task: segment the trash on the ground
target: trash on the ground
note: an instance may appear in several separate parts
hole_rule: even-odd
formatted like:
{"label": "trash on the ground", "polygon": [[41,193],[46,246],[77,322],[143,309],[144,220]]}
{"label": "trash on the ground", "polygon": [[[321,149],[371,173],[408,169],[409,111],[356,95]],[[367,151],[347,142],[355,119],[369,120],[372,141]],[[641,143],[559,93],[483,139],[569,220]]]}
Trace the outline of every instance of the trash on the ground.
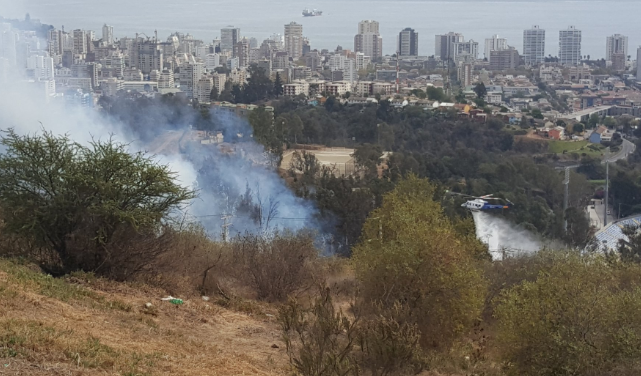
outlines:
{"label": "trash on the ground", "polygon": [[177,305],[181,305],[184,303],[182,299],[175,298],[171,296],[169,296],[165,298],[161,298],[162,301],[167,301],[173,304]]}
{"label": "trash on the ground", "polygon": [[152,303],[148,302],[146,304],[145,302],[145,306],[146,308],[150,308],[152,307]]}
{"label": "trash on the ground", "polygon": [[271,348],[275,348],[275,349],[279,348],[279,346],[275,344],[273,344],[272,343]]}
{"label": "trash on the ground", "polygon": [[266,314],[267,317],[274,317],[274,315],[270,314]]}
{"label": "trash on the ground", "polygon": [[202,300],[204,301],[208,301],[211,299],[207,296],[202,296]]}

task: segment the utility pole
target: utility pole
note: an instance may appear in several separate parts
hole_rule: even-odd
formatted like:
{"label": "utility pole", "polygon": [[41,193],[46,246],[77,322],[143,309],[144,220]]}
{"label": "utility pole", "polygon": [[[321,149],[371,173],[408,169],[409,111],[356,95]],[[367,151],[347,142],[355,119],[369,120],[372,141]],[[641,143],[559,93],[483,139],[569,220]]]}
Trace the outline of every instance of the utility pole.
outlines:
{"label": "utility pole", "polygon": [[396,68],[396,94],[399,94],[400,91],[399,86],[400,86],[399,79],[399,75],[400,67],[399,69],[400,57],[400,50],[397,51]]}
{"label": "utility pole", "polygon": [[605,228],[607,224],[608,201],[609,193],[609,161],[606,160],[606,176],[605,197],[604,217],[603,226]]}
{"label": "utility pole", "polygon": [[221,225],[222,229],[222,239],[225,244],[228,240],[228,229],[231,224],[231,223],[226,222],[233,216],[229,215],[225,215],[221,216],[221,218],[223,220],[223,224]]}
{"label": "utility pole", "polygon": [[570,167],[566,167],[565,170],[565,178],[563,182],[564,186],[564,201],[563,205],[564,227],[564,233],[567,233],[567,229],[568,225],[566,214],[568,207],[569,193],[570,171]]}

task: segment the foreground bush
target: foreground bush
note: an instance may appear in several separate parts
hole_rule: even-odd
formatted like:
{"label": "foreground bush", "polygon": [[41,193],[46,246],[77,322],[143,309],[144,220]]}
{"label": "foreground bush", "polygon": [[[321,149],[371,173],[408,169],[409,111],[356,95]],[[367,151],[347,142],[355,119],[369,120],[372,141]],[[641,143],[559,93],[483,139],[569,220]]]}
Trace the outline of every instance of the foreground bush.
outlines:
{"label": "foreground bush", "polygon": [[[125,241],[142,235],[147,242],[154,241],[168,213],[195,196],[193,192],[178,185],[174,180],[175,174],[166,166],[157,164],[142,153],[128,154],[125,145],[110,140],[92,142],[88,147],[77,144],[65,136],[56,136],[46,132],[36,135],[21,136],[10,130],[0,140],[5,149],[0,156],[0,205],[3,209],[4,231],[22,237],[49,254],[48,259],[57,261],[50,266],[53,272],[66,273],[77,270],[103,272],[129,266],[128,254],[137,250]],[[157,249],[153,247],[142,247],[148,250]],[[141,255],[150,259],[153,255]]]}
{"label": "foreground bush", "polygon": [[[335,307],[329,288],[322,288],[310,307],[306,307],[295,300],[291,300],[279,310],[279,321],[290,362],[294,369],[300,374],[306,376],[354,376],[363,375],[380,376],[416,374],[423,368],[424,364],[419,343],[420,336],[415,325],[397,322],[394,318],[381,315],[362,318],[357,308],[354,316],[347,315]],[[389,309],[390,312],[401,308],[397,306]]]}
{"label": "foreground bush", "polygon": [[251,288],[255,292],[257,299],[272,301],[285,301],[290,295],[310,288],[318,275],[315,264],[318,254],[310,234],[275,233],[271,235],[247,235],[236,239],[231,243],[232,257],[231,265],[234,270],[235,279]]}
{"label": "foreground bush", "polygon": [[486,285],[476,259],[478,255],[478,244],[475,239],[460,235],[444,215],[438,202],[433,201],[434,189],[428,181],[412,177],[398,184],[395,190],[385,196],[382,207],[372,212],[365,225],[360,244],[355,248],[353,260],[357,277],[361,282],[362,299],[376,311],[376,306],[391,307],[399,304],[403,309],[398,311],[401,317],[395,317],[402,322],[416,324],[421,334],[421,344],[427,348],[446,348],[461,334],[469,330],[479,317],[483,306],[486,290]]}
{"label": "foreground bush", "polygon": [[547,256],[553,260],[551,267],[543,269],[534,281],[525,281],[502,293],[495,311],[498,333],[496,347],[508,366],[509,374],[538,376],[557,375],[627,375],[638,374],[641,356],[641,295],[638,275],[641,271],[637,266],[623,266],[613,267],[600,257],[561,252]]}

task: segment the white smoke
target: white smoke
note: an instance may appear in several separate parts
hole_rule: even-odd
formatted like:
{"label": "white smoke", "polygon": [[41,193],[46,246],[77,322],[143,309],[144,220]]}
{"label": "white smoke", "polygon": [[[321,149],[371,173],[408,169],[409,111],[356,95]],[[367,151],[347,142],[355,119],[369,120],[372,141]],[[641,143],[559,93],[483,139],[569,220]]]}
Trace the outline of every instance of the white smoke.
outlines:
{"label": "white smoke", "polygon": [[539,237],[529,231],[509,222],[503,218],[485,212],[478,211],[472,212],[476,227],[476,237],[487,245],[494,260],[501,260],[505,256],[513,255],[523,253],[531,253],[536,252],[547,246]]}
{"label": "white smoke", "polygon": [[[311,202],[300,199],[292,192],[269,164],[269,159],[262,146],[250,139],[245,139],[235,153],[222,153],[216,148],[195,147],[181,152],[171,152],[154,156],[160,163],[168,165],[177,175],[177,182],[186,187],[198,189],[199,196],[186,210],[191,220],[200,222],[212,237],[220,238],[225,224],[230,236],[247,232],[254,233],[279,229],[296,230],[307,228],[318,230],[317,211]],[[0,131],[12,128],[19,134],[36,133],[46,130],[58,135],[66,134],[73,141],[85,144],[93,140],[105,140],[111,138],[119,142],[127,143],[131,152],[154,150],[154,146],[138,138],[120,121],[103,116],[95,109],[82,107],[63,99],[47,100],[42,89],[36,83],[17,80],[0,85]],[[156,135],[166,134],[168,129],[177,129],[181,133],[186,132],[193,119],[189,118],[171,119],[162,115],[163,108],[159,108],[153,120],[153,128],[150,133]],[[239,198],[248,188],[252,190],[251,203],[255,207],[262,206],[264,220],[259,224],[254,216],[236,210]],[[243,126],[245,132],[252,132],[249,124],[243,119],[232,119],[233,127]],[[268,224],[266,220],[271,205],[275,207]]]}

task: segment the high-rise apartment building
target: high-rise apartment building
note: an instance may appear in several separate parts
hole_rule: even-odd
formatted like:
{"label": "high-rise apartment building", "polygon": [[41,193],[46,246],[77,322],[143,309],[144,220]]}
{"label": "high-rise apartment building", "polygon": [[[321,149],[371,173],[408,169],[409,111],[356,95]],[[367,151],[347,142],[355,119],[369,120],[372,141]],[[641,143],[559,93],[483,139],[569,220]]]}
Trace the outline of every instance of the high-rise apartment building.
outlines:
{"label": "high-rise apartment building", "polygon": [[452,57],[454,61],[459,61],[472,62],[477,59],[478,55],[478,43],[473,40],[469,40],[468,42],[458,42],[453,44],[452,49],[453,56]]}
{"label": "high-rise apartment building", "polygon": [[137,68],[145,75],[149,74],[153,70],[163,71],[163,52],[158,43],[154,40],[144,40],[141,38],[134,39],[130,57],[130,67]]}
{"label": "high-rise apartment building", "polygon": [[523,58],[526,65],[531,66],[543,63],[545,58],[545,30],[540,28],[537,24],[530,29],[524,31],[523,44]]}
{"label": "high-rise apartment building", "polygon": [[641,45],[637,50],[637,81],[641,81]]}
{"label": "high-rise apartment building", "polygon": [[64,33],[60,30],[52,29],[48,31],[48,45],[47,49],[50,56],[61,55],[63,51],[63,39],[62,34]]}
{"label": "high-rise apartment building", "polygon": [[87,44],[87,33],[83,30],[78,29],[73,31],[73,54],[86,54],[88,49]]}
{"label": "high-rise apartment building", "polygon": [[49,57],[37,55],[31,55],[27,60],[27,70],[31,73],[33,78],[37,81],[41,81],[50,80],[54,79],[54,66],[53,59]]}
{"label": "high-rise apartment building", "polygon": [[220,45],[221,51],[233,51],[233,48],[240,39],[240,28],[235,28],[232,26],[228,26],[228,27],[221,29],[221,41]]}
{"label": "high-rise apartment building", "polygon": [[489,69],[493,71],[501,71],[514,69],[518,67],[519,63],[520,57],[517,50],[512,47],[502,50],[494,50],[490,52],[491,56],[490,60]]}
{"label": "high-rise apartment building", "polygon": [[507,38],[501,38],[497,35],[493,35],[492,38],[485,39],[484,58],[491,62],[491,51],[500,51],[508,49],[507,42]]}
{"label": "high-rise apartment building", "polygon": [[104,43],[108,45],[112,45],[114,41],[113,26],[108,25],[104,24],[102,28],[102,39]]}
{"label": "high-rise apartment building", "polygon": [[414,29],[410,28],[406,28],[399,33],[398,42],[398,51],[400,56],[418,56],[418,33]]}
{"label": "high-rise apartment building", "polygon": [[374,60],[382,58],[382,39],[379,32],[379,24],[377,21],[369,20],[359,21],[358,32],[354,39],[354,52],[360,52]]}
{"label": "high-rise apartment building", "polygon": [[196,94],[198,81],[202,78],[205,72],[204,64],[199,62],[189,62],[189,61],[181,64],[179,71],[180,90],[186,93],[187,97],[192,98],[198,97]]}
{"label": "high-rise apartment building", "polygon": [[580,62],[582,57],[581,52],[581,47],[582,33],[573,26],[571,26],[566,30],[561,30],[559,33],[559,62],[564,65],[578,65]]}
{"label": "high-rise apartment building", "polygon": [[285,25],[284,30],[284,35],[285,41],[284,45],[285,51],[287,51],[290,57],[296,60],[300,59],[303,55],[303,26],[294,22]]}
{"label": "high-rise apartment building", "polygon": [[606,44],[606,61],[613,61],[612,55],[616,54],[620,54],[626,56],[628,55],[628,37],[619,34],[615,34],[607,37]]}
{"label": "high-rise apartment building", "polygon": [[464,38],[463,34],[451,32],[447,34],[441,35],[436,35],[435,44],[435,57],[439,58],[444,61],[453,60],[454,56],[454,44],[464,42]]}
{"label": "high-rise apartment building", "polygon": [[234,51],[233,55],[238,59],[238,63],[239,67],[245,67],[249,66],[250,62],[250,41],[246,38],[242,38],[234,47]]}

